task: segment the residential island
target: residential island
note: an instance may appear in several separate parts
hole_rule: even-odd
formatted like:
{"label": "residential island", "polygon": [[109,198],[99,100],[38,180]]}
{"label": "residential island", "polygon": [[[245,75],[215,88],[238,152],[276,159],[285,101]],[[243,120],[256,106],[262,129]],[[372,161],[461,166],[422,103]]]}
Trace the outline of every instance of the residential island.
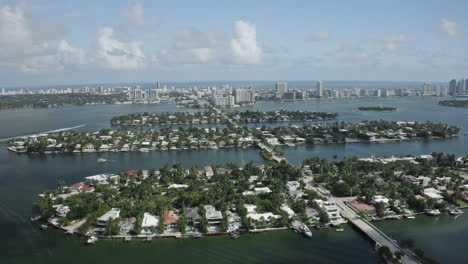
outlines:
{"label": "residential island", "polygon": [[398,109],[394,107],[372,106],[362,106],[357,108],[362,111],[375,111],[388,112],[395,111]]}
{"label": "residential island", "polygon": [[83,181],[40,194],[36,205],[40,212],[40,220],[69,232],[101,239],[149,239],[161,237],[190,237],[197,238],[204,235],[230,234],[236,236],[243,232],[259,232],[294,228],[309,235],[308,227],[319,227],[338,226],[348,222],[345,206],[351,208],[363,219],[372,220],[412,218],[416,214],[437,215],[444,211],[454,215],[464,213],[457,208],[468,206],[468,157],[457,157],[451,154],[433,153],[432,155],[379,158],[353,158],[331,161],[317,157],[304,160],[299,168],[284,162],[267,165],[254,165],[251,161],[243,167],[233,164],[223,166],[211,165],[200,169],[195,166],[188,169],[177,163],[170,167],[166,165],[160,169],[132,170],[116,174],[107,173],[85,177]]}
{"label": "residential island", "polygon": [[256,127],[240,126],[234,123],[230,123],[224,128],[215,127],[207,128],[192,127],[186,128],[182,127],[176,128],[168,127],[157,130],[152,129],[140,130],[122,129],[118,130],[104,129],[92,132],[87,131],[77,132],[63,131],[59,133],[33,135],[25,137],[15,138],[9,141],[9,150],[20,153],[46,153],[44,154],[103,152],[118,152],[139,151],[141,152],[198,149],[239,148],[258,147],[272,154],[272,147],[280,145],[295,146],[299,144],[324,144],[368,142],[385,142],[442,138],[450,138],[458,135],[459,128],[451,125],[426,122],[365,121],[358,123],[333,122],[310,124],[300,126]]}
{"label": "residential island", "polygon": [[440,105],[454,107],[468,108],[468,100],[443,100],[445,101],[440,101],[439,104]]}
{"label": "residential island", "polygon": [[75,94],[69,93],[64,94],[19,94],[4,96],[0,96],[0,109],[30,108],[42,108],[57,107],[75,105],[107,104],[124,103],[126,97],[125,93],[101,94],[85,93]]}
{"label": "residential island", "polygon": [[240,112],[236,111],[230,112],[222,112],[215,108],[208,111],[194,112],[157,113],[138,113],[130,114],[114,117],[111,120],[111,124],[124,126],[155,125],[200,124],[217,124],[233,122],[240,123],[262,123],[285,122],[306,122],[332,120],[337,117],[337,113],[316,112],[296,111],[281,110],[279,111],[248,111]]}

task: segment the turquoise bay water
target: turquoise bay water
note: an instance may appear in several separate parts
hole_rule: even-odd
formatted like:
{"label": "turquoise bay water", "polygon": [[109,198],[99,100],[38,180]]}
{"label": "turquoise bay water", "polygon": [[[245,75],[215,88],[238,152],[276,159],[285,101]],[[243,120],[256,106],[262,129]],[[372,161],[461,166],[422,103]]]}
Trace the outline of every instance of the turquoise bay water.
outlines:
{"label": "turquoise bay water", "polygon": [[[125,263],[135,260],[146,262],[170,261],[176,263],[191,261],[197,263],[374,263],[379,261],[374,253],[372,243],[351,227],[345,227],[346,231],[341,233],[330,230],[313,230],[314,236],[309,240],[290,232],[283,232],[243,236],[236,241],[225,237],[213,237],[197,240],[158,240],[145,244],[141,242],[101,241],[94,247],[84,247],[82,238],[70,237],[54,229],[43,232],[28,220],[32,213],[32,203],[38,193],[57,187],[59,181],[64,180],[69,184],[82,180],[85,176],[105,172],[119,172],[124,170],[157,168],[166,163],[180,162],[188,167],[192,165],[223,164],[227,162],[237,162],[242,164],[251,160],[258,164],[265,163],[256,149],[219,150],[141,153],[102,153],[37,156],[12,154],[5,149],[7,143],[0,143],[0,248],[0,263],[64,263],[102,262]],[[462,127],[461,135],[454,139],[378,144],[362,144],[302,146],[283,149],[290,160],[298,164],[304,159],[316,155],[330,158],[336,153],[339,157],[356,155],[361,156],[377,155],[384,156],[408,154],[426,154],[436,151],[448,152],[464,155],[468,154],[468,136],[464,135],[468,128],[468,109],[442,107],[437,105],[438,98],[390,98],[384,99],[311,100],[294,102],[267,102],[234,110],[275,110],[280,109],[339,112],[339,121],[358,122],[362,120],[406,120],[444,122]],[[109,120],[112,116],[135,112],[163,112],[186,111],[169,104],[153,105],[105,105],[43,109],[27,109],[0,111],[0,139],[86,124],[81,130],[92,130],[111,127]],[[410,237],[429,255],[444,263],[465,263],[468,255],[460,248],[468,242],[466,231],[468,213],[456,219],[447,215],[436,218],[420,217],[413,221],[379,222],[379,227],[396,239]],[[387,113],[358,111],[357,107],[364,105],[398,106],[398,111]],[[100,163],[96,162],[99,156],[107,158],[110,162]],[[254,127],[266,124],[249,124]]]}

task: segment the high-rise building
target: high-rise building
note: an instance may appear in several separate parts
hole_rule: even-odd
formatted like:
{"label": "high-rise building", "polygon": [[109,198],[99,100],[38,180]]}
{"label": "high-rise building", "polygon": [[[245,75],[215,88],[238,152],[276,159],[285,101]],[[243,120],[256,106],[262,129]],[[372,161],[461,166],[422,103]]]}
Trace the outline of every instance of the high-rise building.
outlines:
{"label": "high-rise building", "polygon": [[157,84],[157,89],[161,89],[161,83],[158,79]]}
{"label": "high-rise building", "polygon": [[432,84],[428,83],[424,83],[423,86],[423,94],[421,95],[426,96],[431,96],[433,92],[433,88]]}
{"label": "high-rise building", "polygon": [[249,89],[236,89],[234,90],[235,94],[235,103],[239,104],[240,103],[251,103],[255,102],[255,95],[253,90]]}
{"label": "high-rise building", "polygon": [[456,90],[456,94],[463,94],[465,90],[465,81],[466,80],[462,79],[458,81],[457,84]]}
{"label": "high-rise building", "polygon": [[287,82],[277,82],[276,85],[276,92],[279,93],[286,93],[288,90]]}
{"label": "high-rise building", "polygon": [[454,79],[452,79],[449,83],[449,87],[448,92],[450,95],[454,95],[456,92],[457,81]]}
{"label": "high-rise building", "polygon": [[2,95],[5,95],[6,94],[5,89],[6,88],[2,88]]}
{"label": "high-rise building", "polygon": [[317,83],[317,93],[316,93],[318,97],[323,97],[323,81],[321,80],[320,79]]}

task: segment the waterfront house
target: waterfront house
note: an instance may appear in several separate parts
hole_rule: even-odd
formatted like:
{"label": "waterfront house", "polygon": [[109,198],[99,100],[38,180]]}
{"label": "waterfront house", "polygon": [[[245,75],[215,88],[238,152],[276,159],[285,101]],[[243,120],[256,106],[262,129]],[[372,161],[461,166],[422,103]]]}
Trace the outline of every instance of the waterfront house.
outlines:
{"label": "waterfront house", "polygon": [[132,217],[128,218],[124,218],[119,221],[118,225],[120,229],[121,233],[127,234],[131,232],[134,228],[136,222],[136,218],[135,217]]}
{"label": "waterfront house", "polygon": [[106,184],[110,184],[110,183],[114,184],[118,182],[120,177],[121,176],[113,174],[107,173],[101,173],[103,174],[99,174],[91,176],[85,177],[86,181],[88,184],[96,186]]}
{"label": "waterfront house", "polygon": [[339,210],[337,206],[334,202],[330,201],[325,201],[317,199],[315,201],[320,208],[327,214],[332,224],[340,224],[344,221],[343,220],[340,215]]}
{"label": "waterfront house", "polygon": [[213,170],[211,166],[206,166],[204,167],[205,171],[205,174],[208,179],[210,179],[214,174]]}
{"label": "waterfront house", "polygon": [[110,219],[115,219],[120,217],[120,209],[118,208],[113,208],[107,212],[103,215],[98,218],[97,220],[97,224],[101,226],[105,226]]}
{"label": "waterfront house", "polygon": [[223,219],[221,211],[217,211],[214,206],[210,205],[206,205],[204,206],[205,212],[206,210],[205,216],[210,226],[215,226],[221,224],[222,219]]}
{"label": "waterfront house", "polygon": [[163,217],[163,224],[165,225],[165,229],[168,230],[177,230],[178,228],[178,224],[179,218],[175,213],[175,212],[171,210],[167,212],[166,212]]}
{"label": "waterfront house", "polygon": [[188,225],[194,226],[194,227],[198,226],[201,222],[201,217],[199,214],[199,209],[198,207],[194,207],[192,208],[185,208],[183,212],[187,219]]}
{"label": "waterfront house", "polygon": [[145,212],[143,216],[141,227],[142,225],[142,228],[158,227],[159,225],[159,216],[155,216],[147,212]]}
{"label": "waterfront house", "polygon": [[62,217],[66,217],[66,216],[70,211],[70,210],[69,206],[64,205],[60,204],[56,205],[51,206],[54,208],[54,209],[56,216]]}

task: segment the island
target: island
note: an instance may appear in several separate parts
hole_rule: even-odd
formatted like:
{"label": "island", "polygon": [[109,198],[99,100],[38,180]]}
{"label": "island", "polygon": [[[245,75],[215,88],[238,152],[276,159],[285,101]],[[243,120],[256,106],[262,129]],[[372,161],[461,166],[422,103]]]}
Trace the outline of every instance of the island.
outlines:
{"label": "island", "polygon": [[[258,166],[250,162],[242,167],[236,164],[184,168],[180,163],[155,169],[125,171],[117,174],[106,173],[84,177],[82,181],[62,185],[55,190],[42,193],[36,203],[40,213],[39,220],[45,228],[49,225],[62,229],[68,233],[89,236],[93,244],[99,239],[120,239],[126,241],[134,239],[149,241],[155,239],[168,237],[185,238],[198,238],[211,235],[229,235],[236,238],[246,232],[255,233],[290,229],[294,229],[306,236],[312,236],[311,227],[323,228],[332,227],[342,231],[345,223],[355,224],[355,218],[349,220],[345,217],[350,211],[368,222],[375,220],[413,218],[417,214],[438,215],[444,212],[455,215],[464,213],[457,208],[467,206],[468,196],[466,174],[468,167],[468,157],[457,157],[452,154],[434,153],[430,155],[377,158],[353,158],[331,161],[317,157],[307,159],[297,167],[284,162]],[[386,257],[397,259],[406,256],[425,259],[417,250],[406,249],[394,254],[382,245],[377,252],[390,252]],[[405,240],[397,241],[401,248],[405,248]]]}
{"label": "island", "polygon": [[69,93],[71,94],[22,94],[14,95],[0,96],[0,109],[29,108],[45,108],[66,106],[75,105],[107,104],[123,103],[126,99],[126,93],[102,94],[93,94],[89,93],[75,94]]}
{"label": "island", "polygon": [[395,111],[398,109],[394,107],[375,106],[362,106],[357,108],[362,111],[379,111],[386,112]]}
{"label": "island", "polygon": [[439,105],[454,107],[468,108],[468,100],[446,100],[442,101],[439,101]]}
{"label": "island", "polygon": [[114,117],[111,120],[111,124],[114,125],[129,126],[154,125],[171,125],[194,124],[218,124],[231,122],[242,123],[252,123],[295,122],[302,122],[319,121],[332,120],[337,117],[337,113],[318,112],[296,111],[281,110],[279,111],[248,111],[240,112],[236,111],[228,112],[223,112],[215,108],[207,111],[193,112],[157,113],[138,113],[130,114]]}
{"label": "island", "polygon": [[205,128],[195,127],[183,128],[164,127],[158,130],[150,129],[141,130],[123,129],[116,130],[104,129],[97,131],[85,131],[81,132],[63,131],[58,133],[34,135],[10,139],[8,150],[20,153],[39,153],[50,154],[73,153],[108,152],[122,152],[137,151],[142,152],[208,149],[257,147],[273,155],[273,148],[280,145],[293,146],[304,144],[318,144],[355,143],[360,142],[371,143],[376,142],[381,143],[398,141],[447,138],[458,136],[459,128],[451,125],[428,122],[382,121],[364,121],[359,123],[329,122],[298,126],[258,127],[241,126],[231,122],[224,128],[217,127]]}

